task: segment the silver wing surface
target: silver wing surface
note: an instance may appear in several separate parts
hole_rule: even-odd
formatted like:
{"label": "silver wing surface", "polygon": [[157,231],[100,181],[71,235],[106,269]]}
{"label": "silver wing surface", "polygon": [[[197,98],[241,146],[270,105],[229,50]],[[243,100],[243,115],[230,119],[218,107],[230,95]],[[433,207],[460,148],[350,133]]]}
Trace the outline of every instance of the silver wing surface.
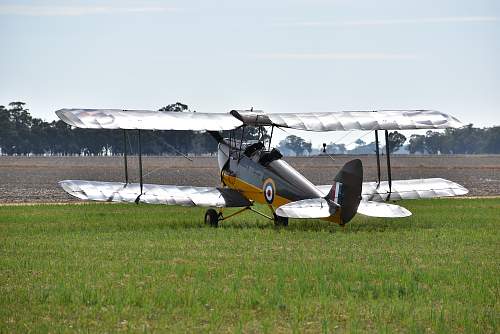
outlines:
{"label": "silver wing surface", "polygon": [[456,128],[464,126],[459,120],[447,114],[438,111],[430,110],[395,110],[361,111],[323,112],[301,113],[270,113],[243,111],[236,111],[234,110],[230,113],[247,125],[256,126],[270,126],[272,125],[280,127],[311,131],[338,131],[361,130],[394,130],[417,129],[433,129]]}
{"label": "silver wing surface", "polygon": [[59,118],[71,126],[82,128],[109,129],[139,129],[162,130],[205,130],[218,131],[234,129],[244,124],[252,126],[274,126],[311,131],[379,130],[432,129],[455,128],[463,126],[461,122],[449,115],[438,111],[428,110],[394,110],[296,113],[280,113],[266,114],[262,112],[242,111],[232,111],[228,113],[169,112],[163,111],[104,109],[62,109],[55,112]]}
{"label": "silver wing surface", "polygon": [[[315,198],[296,201],[281,206],[276,209],[276,214],[283,217],[296,218],[324,218],[335,214],[337,204],[334,203],[330,204],[323,198]],[[369,201],[361,201],[356,212],[371,217],[398,218],[411,216],[411,212],[405,208],[392,204]]]}
{"label": "silver wing surface", "polygon": [[291,202],[287,204],[281,206],[276,209],[276,214],[281,217],[298,218],[323,218],[331,216],[335,213],[335,205],[331,205],[323,198],[314,198],[312,199],[308,199]]}
{"label": "silver wing surface", "polygon": [[369,201],[361,201],[356,212],[367,216],[374,217],[391,218],[395,218],[406,217],[411,216],[411,212],[405,208],[397,205],[392,204]]}
{"label": "silver wing surface", "polygon": [[[468,190],[459,184],[442,178],[430,178],[426,179],[393,180],[391,191],[389,198],[389,186],[387,181],[381,181],[379,186],[377,182],[364,182],[362,188],[362,197],[363,201],[385,202],[388,198],[391,200],[418,199],[423,199],[441,197],[450,197],[463,195],[468,193]],[[325,195],[330,191],[331,185],[321,185],[317,186]]]}
{"label": "silver wing surface", "polygon": [[181,112],[158,111],[138,110],[102,109],[62,109],[55,112],[57,116],[66,123],[72,126],[83,128],[106,129],[137,129],[160,130],[203,130],[218,131],[234,129],[244,124],[229,113],[215,113]]}
{"label": "silver wing surface", "polygon": [[232,189],[211,187],[201,187],[143,184],[143,194],[139,197],[141,193],[139,184],[135,183],[104,182],[94,181],[72,180],[59,181],[62,188],[71,195],[84,200],[115,202],[135,202],[138,197],[140,202],[151,204],[159,204],[189,206],[218,207],[243,207],[251,205],[251,202],[237,191]]}

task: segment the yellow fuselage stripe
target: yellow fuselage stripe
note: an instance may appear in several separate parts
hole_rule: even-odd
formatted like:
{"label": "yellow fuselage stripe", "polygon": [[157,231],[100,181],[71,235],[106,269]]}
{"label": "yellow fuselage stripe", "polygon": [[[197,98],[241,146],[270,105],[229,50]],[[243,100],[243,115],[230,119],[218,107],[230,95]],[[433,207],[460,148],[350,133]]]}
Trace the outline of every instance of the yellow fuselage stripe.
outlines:
{"label": "yellow fuselage stripe", "polygon": [[[263,204],[270,204],[266,201],[263,189],[257,187],[237,177],[228,175],[223,172],[222,177],[224,184],[230,188],[240,191],[245,197],[256,202]],[[278,207],[286,204],[292,202],[291,200],[284,197],[278,195],[276,188],[275,190],[274,199],[271,205],[273,207]],[[327,217],[320,219],[336,223],[340,223],[340,209],[336,211],[334,216]]]}
{"label": "yellow fuselage stripe", "polygon": [[[224,172],[223,177],[224,183],[230,188],[240,191],[245,197],[256,202],[263,204],[268,204],[265,198],[263,189],[257,187],[241,179],[234,176],[226,175]],[[273,207],[277,207],[291,202],[291,200],[281,196],[279,196],[275,189],[274,199],[272,205]]]}

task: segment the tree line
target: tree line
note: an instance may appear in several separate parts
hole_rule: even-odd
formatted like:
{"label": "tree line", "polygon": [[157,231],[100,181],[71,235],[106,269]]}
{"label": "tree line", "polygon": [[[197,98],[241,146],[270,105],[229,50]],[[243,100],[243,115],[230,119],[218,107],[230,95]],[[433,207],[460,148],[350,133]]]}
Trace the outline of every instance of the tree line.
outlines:
{"label": "tree line", "polygon": [[407,148],[410,154],[420,153],[437,154],[500,154],[500,126],[485,128],[476,128],[470,123],[469,125],[456,129],[446,129],[444,133],[431,131],[427,131],[426,135],[411,135]]}
{"label": "tree line", "polygon": [[[7,107],[0,105],[0,149],[2,155],[106,155],[123,154],[124,130],[105,130],[73,128],[60,120],[49,122],[31,116],[24,102],[10,102]],[[409,140],[402,134],[396,131],[389,133],[390,151],[395,152],[402,149],[411,154],[500,154],[500,127],[476,128],[470,124],[458,129],[447,129],[443,132],[429,131],[424,135],[411,135]],[[141,134],[143,153],[152,155],[207,154],[217,152],[217,143],[208,133],[193,131],[161,131],[143,130]],[[307,142],[299,136],[290,135],[278,144],[278,148],[286,155],[290,154],[301,155],[314,153],[311,142]],[[359,138],[354,149],[348,150],[345,145],[336,143],[324,144],[324,153],[335,154],[372,154],[376,148],[374,142],[368,144]],[[245,139],[269,138],[265,129],[247,128],[244,134]],[[127,131],[128,152],[132,153],[137,152],[137,131]],[[158,111],[191,112],[187,105],[178,102],[161,108]],[[234,137],[241,138],[241,129]]]}
{"label": "tree line", "polygon": [[[485,128],[476,128],[471,124],[461,128],[453,129],[445,129],[444,132],[432,131],[427,131],[425,135],[412,134],[408,139],[402,134],[396,131],[389,133],[389,149],[391,153],[428,154],[500,154],[500,126]],[[375,152],[376,146],[375,141],[367,143],[360,139],[355,141],[356,147],[349,151],[344,144],[329,143],[326,147],[326,153],[333,154],[371,154]],[[383,155],[385,152],[385,146],[381,145],[380,151]]]}

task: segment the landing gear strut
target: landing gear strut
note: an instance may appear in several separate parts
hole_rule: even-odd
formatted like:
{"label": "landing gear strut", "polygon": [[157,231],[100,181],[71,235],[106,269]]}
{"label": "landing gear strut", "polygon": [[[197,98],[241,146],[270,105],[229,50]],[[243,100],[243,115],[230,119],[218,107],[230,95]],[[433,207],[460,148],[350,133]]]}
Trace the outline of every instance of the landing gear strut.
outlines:
{"label": "landing gear strut", "polygon": [[273,212],[273,217],[264,214],[256,210],[249,206],[241,209],[233,213],[228,216],[223,216],[222,211],[218,212],[213,209],[208,209],[205,214],[205,223],[212,227],[218,227],[219,222],[221,222],[233,217],[247,210],[249,210],[262,216],[270,220],[274,221],[276,227],[288,227],[288,218],[279,216]]}
{"label": "landing gear strut", "polygon": [[213,227],[218,227],[219,217],[219,215],[216,210],[212,209],[210,209],[206,211],[205,216],[205,223],[210,226]]}

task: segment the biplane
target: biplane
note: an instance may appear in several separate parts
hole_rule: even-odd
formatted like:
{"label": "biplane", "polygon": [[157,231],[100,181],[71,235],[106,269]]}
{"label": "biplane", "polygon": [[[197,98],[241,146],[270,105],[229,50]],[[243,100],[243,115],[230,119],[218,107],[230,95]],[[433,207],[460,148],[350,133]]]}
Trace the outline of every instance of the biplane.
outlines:
{"label": "biplane", "polygon": [[[157,204],[207,207],[205,222],[214,228],[221,222],[249,210],[270,219],[278,226],[288,226],[288,218],[321,219],[343,225],[347,223],[358,213],[366,216],[391,218],[411,216],[411,211],[388,201],[456,196],[465,194],[469,191],[455,182],[440,178],[401,180],[391,180],[389,130],[458,128],[464,125],[455,118],[442,112],[430,110],[390,110],[301,113],[267,113],[251,110],[233,110],[228,113],[175,112],[163,111],[101,109],[62,109],[55,112],[59,118],[73,127],[99,129],[122,129],[124,133],[124,182],[106,182],[75,180],[59,181],[62,188],[71,195],[84,200]],[[361,160],[355,159],[348,162],[340,169],[330,185],[315,185],[286,162],[278,149],[270,147],[274,128],[293,129],[311,131],[335,131],[372,130],[375,135],[378,180],[371,182],[363,182],[363,168]],[[220,187],[205,187],[147,184],[143,183],[141,140],[141,130],[184,130],[207,131],[218,143],[218,163],[220,179]],[[138,145],[139,183],[130,183],[127,167],[127,131],[137,131]],[[387,166],[387,180],[381,181],[379,142],[379,131],[384,131]],[[271,133],[251,142],[245,140],[245,130],[251,127],[259,129],[259,133]],[[261,203],[270,208],[270,215],[256,209],[254,203]],[[236,212],[225,214],[224,208],[236,208]]]}

